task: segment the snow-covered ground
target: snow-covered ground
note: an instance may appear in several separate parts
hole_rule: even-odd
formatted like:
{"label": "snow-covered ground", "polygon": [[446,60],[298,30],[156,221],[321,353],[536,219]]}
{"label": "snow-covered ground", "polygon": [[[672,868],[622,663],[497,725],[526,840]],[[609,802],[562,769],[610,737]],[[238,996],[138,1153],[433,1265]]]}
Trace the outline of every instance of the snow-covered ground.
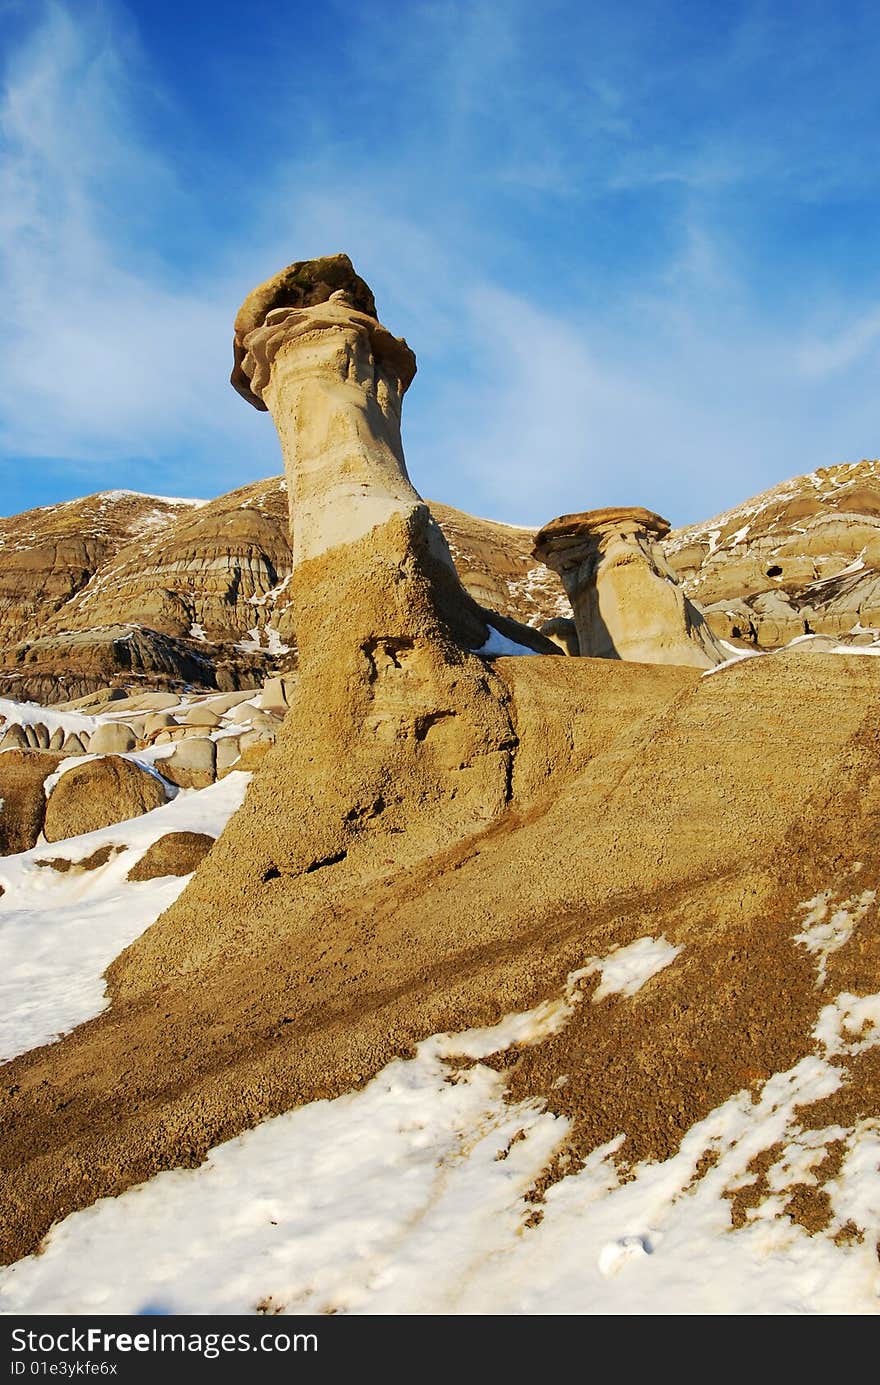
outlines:
{"label": "snow-covered ground", "polygon": [[[640,1165],[634,1178],[621,1182],[613,1156],[624,1134],[591,1154],[582,1170],[550,1187],[537,1225],[528,1192],[566,1136],[567,1123],[537,1102],[506,1103],[504,1076],[478,1059],[508,1045],[534,1043],[559,1030],[582,998],[577,982],[588,971],[602,972],[601,1003],[621,1003],[674,962],[679,951],[663,939],[643,938],[573,973],[561,998],[489,1028],[427,1039],[412,1060],[391,1062],[363,1091],[296,1109],[218,1147],[198,1170],[174,1170],[57,1223],[37,1254],[0,1271],[0,1313],[85,1313],[658,1314],[871,1314],[880,1308],[880,1271],[872,1236],[860,1243],[832,1236],[851,1219],[868,1228],[880,1224],[880,1129],[874,1121],[853,1130],[802,1131],[795,1108],[832,1093],[842,1080],[833,1060],[880,1042],[880,997],[841,996],[819,1015],[815,1052],[767,1082],[757,1099],[743,1089],[692,1128],[673,1159]],[[831,1139],[845,1141],[846,1157],[830,1188],[835,1216],[827,1233],[810,1236],[783,1214],[788,1186],[809,1179]],[[752,1177],[747,1168],[756,1153],[778,1143],[783,1151],[767,1175],[771,1193],[740,1230],[731,1230],[729,1193]],[[694,1178],[708,1152],[715,1166]]]}
{"label": "snow-covered ground", "polygon": [[[103,1010],[106,1002],[102,973],[113,959],[166,909],[183,889],[189,877],[166,877],[136,884],[125,877],[151,844],[169,832],[192,831],[217,836],[242,801],[251,775],[235,771],[207,789],[179,791],[170,802],[138,818],[61,842],[40,844],[28,852],[0,858],[0,959],[0,1062],[54,1039]],[[124,848],[95,870],[60,870],[37,863],[54,860],[82,861],[106,846]],[[67,762],[71,767],[84,761],[81,757]]]}

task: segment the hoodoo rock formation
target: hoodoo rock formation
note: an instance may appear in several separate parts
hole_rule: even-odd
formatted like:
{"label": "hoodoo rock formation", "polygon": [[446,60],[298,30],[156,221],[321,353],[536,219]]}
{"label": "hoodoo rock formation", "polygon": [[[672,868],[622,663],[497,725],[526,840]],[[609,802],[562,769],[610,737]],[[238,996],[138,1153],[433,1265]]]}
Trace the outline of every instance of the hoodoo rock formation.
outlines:
{"label": "hoodoo rock formation", "polygon": [[512,732],[505,689],[485,661],[470,653],[487,643],[491,626],[539,653],[559,652],[537,631],[480,608],[461,585],[444,536],[407,475],[400,432],[402,399],[415,374],[415,358],[409,347],[378,322],[372,298],[344,255],[292,266],[251,293],[236,318],[234,385],[249,401],[270,409],[282,444],[291,512],[294,567],[291,588],[299,652],[299,680],[292,705],[290,761],[313,766],[306,783],[300,778],[289,837],[274,842],[270,866],[292,874],[341,859],[369,839],[380,815],[384,833],[405,834],[410,845],[419,839],[413,815],[438,798],[446,805],[441,820],[427,809],[426,840],[433,849],[497,815],[508,801]]}
{"label": "hoodoo rock formation", "polygon": [[[510,803],[515,742],[508,687],[478,650],[488,642],[491,628],[534,652],[559,656],[559,648],[534,629],[479,607],[460,582],[445,538],[407,475],[400,433],[401,399],[415,375],[414,353],[367,312],[362,282],[344,256],[294,265],[251,293],[237,316],[234,383],[247,400],[269,407],[284,455],[293,526],[294,568],[290,586],[300,665],[270,772],[255,780],[244,811],[253,823],[273,821],[271,833],[224,834],[211,857],[233,892],[255,879],[265,882],[268,900],[277,879],[302,892],[304,908],[332,915],[335,880],[343,903],[355,874],[363,884],[387,876],[389,864],[408,868],[486,828]],[[214,955],[218,938],[197,898],[199,875],[192,894],[157,927],[167,934],[168,960],[187,970]],[[129,994],[151,985],[152,954],[136,949],[114,971],[119,985]],[[217,894],[212,872],[209,913],[215,914]]]}
{"label": "hoodoo rock formation", "polygon": [[602,509],[558,517],[538,531],[533,554],[559,574],[573,607],[580,655],[650,663],[675,664],[711,668],[727,657],[696,605],[685,596],[659,542],[671,530],[668,521],[641,507]]}

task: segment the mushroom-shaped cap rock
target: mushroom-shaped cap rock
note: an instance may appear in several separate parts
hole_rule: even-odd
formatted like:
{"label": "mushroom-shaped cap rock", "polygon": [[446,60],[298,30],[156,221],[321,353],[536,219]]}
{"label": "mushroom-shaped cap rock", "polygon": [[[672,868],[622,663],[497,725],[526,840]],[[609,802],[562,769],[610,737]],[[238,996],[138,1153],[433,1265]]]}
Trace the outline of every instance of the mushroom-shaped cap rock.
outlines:
{"label": "mushroom-shaped cap rock", "polygon": [[353,308],[374,320],[377,316],[375,300],[370,287],[356,272],[348,255],[342,253],[310,260],[294,262],[254,289],[244,301],[235,319],[233,348],[235,360],[230,383],[249,402],[262,411],[266,408],[262,399],[251,390],[249,377],[241,366],[246,353],[244,338],[258,327],[262,327],[273,310],[284,308],[308,308],[327,302],[334,293],[343,291]]}
{"label": "mushroom-shaped cap rock", "polygon": [[664,517],[642,507],[611,507],[558,517],[542,528],[536,537],[532,555],[558,573],[572,605],[579,653],[587,657],[617,658],[639,662],[689,665],[706,669],[722,661],[725,656],[698,607],[685,596],[659,542],[669,533],[670,525]]}
{"label": "mushroom-shaped cap rock", "polygon": [[602,536],[611,532],[629,532],[642,531],[661,539],[671,530],[670,522],[654,512],[642,507],[610,507],[560,516],[542,527],[536,536],[532,555],[543,560],[549,553],[573,546],[582,539]]}

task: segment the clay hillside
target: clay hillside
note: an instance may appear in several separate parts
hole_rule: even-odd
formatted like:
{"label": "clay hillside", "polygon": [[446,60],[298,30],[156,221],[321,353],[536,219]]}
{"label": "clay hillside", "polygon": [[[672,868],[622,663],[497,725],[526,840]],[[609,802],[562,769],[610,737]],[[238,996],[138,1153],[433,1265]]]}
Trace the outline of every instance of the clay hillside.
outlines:
{"label": "clay hillside", "polygon": [[673,532],[645,495],[518,530],[424,503],[406,471],[400,425],[416,357],[381,321],[371,292],[344,255],[292,264],[254,290],[235,318],[233,385],[248,404],[273,415],[286,475],[205,504],[105,495],[5,522],[5,698],[0,703],[0,1103],[0,1311],[76,1313],[876,1313],[880,1236],[880,700],[877,463],[864,462],[788,482],[706,525]]}
{"label": "clay hillside", "polygon": [[[286,482],[282,476],[246,486],[209,502],[165,499],[115,490],[0,520],[0,692],[21,699],[54,704],[111,686],[128,690],[193,687],[226,691],[253,687],[296,666],[296,643],[290,596],[291,553]],[[862,461],[792,479],[705,524],[670,531],[661,544],[686,593],[699,601],[715,634],[742,646],[776,649],[807,633],[867,643],[880,620],[880,462]],[[533,626],[572,614],[558,577],[531,554],[536,530],[497,524],[433,502],[430,506],[449,544],[464,586],[478,601]]]}
{"label": "clay hillside", "polygon": [[700,602],[715,632],[763,648],[777,648],[808,632],[867,643],[880,625],[880,461],[864,460],[854,464],[830,466],[783,483],[704,524],[690,526],[671,533],[664,547],[688,594]]}
{"label": "clay hillside", "polygon": [[[281,477],[248,485],[212,501],[170,500],[123,491],[107,492],[0,520],[0,693],[53,704],[110,686],[147,689],[193,686],[224,691],[259,686],[267,677],[295,666],[295,635],[290,600],[291,549],[286,481]],[[443,505],[431,506],[449,542],[465,584],[476,598],[532,625],[570,611],[557,579],[530,554],[535,531],[479,520]]]}

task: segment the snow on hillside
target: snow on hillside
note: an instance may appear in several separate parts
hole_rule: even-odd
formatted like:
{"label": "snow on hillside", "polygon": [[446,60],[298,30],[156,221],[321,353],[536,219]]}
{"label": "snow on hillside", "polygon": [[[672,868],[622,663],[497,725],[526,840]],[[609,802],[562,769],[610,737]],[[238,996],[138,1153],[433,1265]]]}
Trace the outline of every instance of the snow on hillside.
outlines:
{"label": "snow on hillside", "polygon": [[[217,836],[241,803],[251,775],[236,771],[204,790],[179,790],[170,802],[138,818],[61,842],[40,844],[27,853],[0,857],[0,953],[4,962],[0,977],[0,1063],[56,1038],[103,1010],[107,1003],[102,976],[108,964],[176,899],[190,877],[166,877],[143,883],[127,882],[126,875],[151,845],[169,832],[191,831]],[[99,868],[76,871],[75,865],[109,846],[115,853]],[[75,868],[59,870],[46,862],[72,862]],[[78,757],[64,763],[73,768],[90,757]]]}
{"label": "snow on hillside", "polygon": [[209,500],[193,498],[170,497],[141,492],[129,489],[114,489],[97,493],[99,498],[110,502],[130,498],[150,500],[166,505],[199,508],[208,504]]}
{"label": "snow on hillside", "polygon": [[[718,551],[724,533],[723,546],[731,549],[746,542],[755,526],[766,513],[811,491],[823,499],[831,499],[857,481],[870,482],[880,480],[880,460],[863,460],[856,463],[847,463],[821,468],[808,474],[791,478],[705,521],[700,521],[672,531],[662,544],[666,552],[672,555],[693,544],[702,541],[708,541],[708,557]],[[736,532],[731,532],[732,526],[740,521]]]}
{"label": "snow on hillside", "polygon": [[[411,1060],[394,1060],[361,1091],[294,1110],[215,1148],[201,1168],[169,1171],[57,1223],[36,1254],[0,1271],[0,1311],[6,1313],[735,1314],[871,1314],[880,1306],[880,1273],[873,1238],[853,1239],[846,1227],[880,1225],[880,1133],[875,1122],[804,1132],[797,1109],[835,1091],[841,1084],[839,1061],[880,1043],[880,996],[841,996],[823,1009],[814,1028],[815,1051],[753,1092],[740,1090],[690,1130],[674,1158],[641,1164],[623,1181],[613,1160],[624,1134],[590,1154],[581,1170],[550,1186],[542,1205],[529,1194],[566,1135],[567,1122],[535,1101],[507,1103],[504,1074],[479,1060],[511,1045],[530,1045],[561,1029],[584,998],[579,982],[597,970],[602,978],[589,1003],[622,1004],[676,961],[679,951],[662,938],[647,938],[584,962],[559,998],[488,1028],[424,1040]],[[84,889],[120,920],[120,931],[78,969],[82,988],[132,932],[122,917],[155,915],[183,881],[124,885],[121,871],[107,867]],[[70,952],[72,898],[59,910],[63,881],[39,898],[31,859],[13,859],[9,885],[27,901],[31,936],[41,938],[38,966],[54,951]],[[828,1186],[834,1214],[827,1231],[811,1236],[784,1214],[788,1188],[808,1180],[832,1141],[845,1148],[840,1170]],[[8,981],[5,1005],[20,1016],[19,1042],[35,1042],[37,1013],[57,1024],[59,993],[53,979],[35,996],[26,971]],[[753,1158],[772,1148],[776,1154],[766,1176],[772,1193],[731,1230],[730,1195],[754,1180]],[[805,901],[804,944],[810,949],[823,902]],[[183,801],[207,805],[221,817],[220,795],[208,788]],[[148,816],[167,821],[181,800]],[[118,839],[119,828],[92,836]]]}

